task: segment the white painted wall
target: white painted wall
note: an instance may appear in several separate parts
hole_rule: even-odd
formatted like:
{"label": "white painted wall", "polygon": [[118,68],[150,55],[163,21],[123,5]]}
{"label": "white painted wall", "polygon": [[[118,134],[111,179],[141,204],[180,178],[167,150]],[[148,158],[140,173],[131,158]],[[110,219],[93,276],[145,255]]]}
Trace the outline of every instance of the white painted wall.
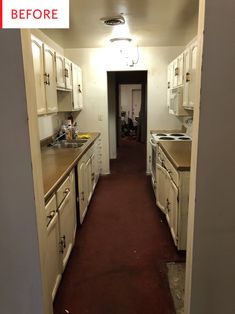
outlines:
{"label": "white painted wall", "polygon": [[185,314],[211,313],[216,314],[235,314],[234,284],[235,280],[235,247],[234,243],[235,235],[235,207],[234,196],[235,160],[234,121],[235,114],[234,97],[235,42],[234,38],[235,22],[234,16],[235,4],[234,0],[200,0],[199,32],[201,59],[202,70],[200,74],[201,80],[201,89],[198,85],[198,98],[200,93],[200,105],[195,108],[194,120],[189,210],[189,218],[186,275]]}
{"label": "white painted wall", "polygon": [[[141,85],[139,84],[121,84],[119,89],[120,99],[120,112],[122,111],[126,111],[126,115],[128,118],[128,111],[129,113],[129,117],[133,118],[132,117],[132,93],[133,89],[140,90],[141,90]],[[140,97],[141,99],[141,96]]]}
{"label": "white painted wall", "polygon": [[[124,64],[111,48],[99,48],[69,49],[65,49],[65,55],[70,59],[81,67],[83,71],[83,86],[84,108],[78,118],[80,130],[85,131],[97,131],[101,132],[102,136],[103,154],[104,158],[103,163],[103,173],[109,173],[109,147],[108,124],[107,80],[107,71],[132,70],[148,70],[148,76],[147,101],[148,115],[147,121],[148,137],[150,129],[173,128],[181,128],[181,120],[174,116],[169,115],[166,103],[167,79],[167,64],[174,59],[179,53],[183,51],[183,47],[145,47],[140,49],[140,59],[138,64],[131,68]],[[147,151],[147,160],[150,153],[150,148],[148,144]]]}

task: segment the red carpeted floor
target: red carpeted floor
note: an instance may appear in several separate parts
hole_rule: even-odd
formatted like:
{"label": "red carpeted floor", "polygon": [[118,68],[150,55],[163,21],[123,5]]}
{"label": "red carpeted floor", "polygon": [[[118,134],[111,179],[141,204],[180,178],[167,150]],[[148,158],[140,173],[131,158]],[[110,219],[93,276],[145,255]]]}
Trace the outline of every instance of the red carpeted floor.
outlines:
{"label": "red carpeted floor", "polygon": [[77,314],[170,314],[175,313],[167,279],[167,273],[166,262],[183,260],[184,255],[179,255],[173,244],[167,224],[160,210],[156,208],[150,177],[145,175],[146,168],[145,145],[130,139],[123,139],[118,152],[118,159],[111,162],[111,175],[101,177],[96,189],[83,225],[77,235],[76,242],[55,300],[54,307],[54,314],[60,314],[64,313]]}

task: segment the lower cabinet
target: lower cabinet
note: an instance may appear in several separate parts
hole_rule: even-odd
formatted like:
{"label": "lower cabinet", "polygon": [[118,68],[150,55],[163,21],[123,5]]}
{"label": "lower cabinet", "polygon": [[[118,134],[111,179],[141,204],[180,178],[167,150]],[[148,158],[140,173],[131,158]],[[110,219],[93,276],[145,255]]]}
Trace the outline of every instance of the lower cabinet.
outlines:
{"label": "lower cabinet", "polygon": [[76,209],[75,188],[74,169],[61,185],[46,205],[47,225],[47,235],[45,265],[46,265],[48,288],[49,292],[53,301],[61,279],[64,270],[70,255],[74,242],[76,230]]}
{"label": "lower cabinet", "polygon": [[101,171],[101,141],[100,136],[83,156],[78,163],[77,169],[78,177],[78,193],[79,203],[80,223],[82,224],[85,216],[96,185],[98,181]]}
{"label": "lower cabinet", "polygon": [[158,207],[162,210],[166,217],[171,233],[173,239],[176,246],[179,250],[186,250],[187,234],[188,205],[189,195],[189,183],[190,171],[177,171],[163,152],[160,147],[158,149],[161,162],[157,164],[157,203]]}

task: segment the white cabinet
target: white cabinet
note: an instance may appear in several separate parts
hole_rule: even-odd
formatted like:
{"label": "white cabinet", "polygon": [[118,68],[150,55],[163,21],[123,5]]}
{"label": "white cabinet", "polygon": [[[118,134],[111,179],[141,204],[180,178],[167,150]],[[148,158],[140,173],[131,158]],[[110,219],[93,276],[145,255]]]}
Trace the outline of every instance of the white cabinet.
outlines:
{"label": "white cabinet", "polygon": [[166,156],[160,147],[158,147],[159,156],[159,160],[161,160],[163,164],[157,164],[157,204],[161,210],[165,213],[166,217],[171,233],[173,239],[175,244],[179,250],[186,250],[187,230],[188,204],[189,194],[189,183],[190,171],[177,171],[173,165],[170,161]]}
{"label": "white cabinet", "polygon": [[83,92],[82,81],[82,72],[80,68],[77,65],[73,64],[72,64],[72,74],[73,78],[72,82],[73,86],[73,110],[81,110],[83,107],[83,97],[82,90]]}
{"label": "white cabinet", "polygon": [[72,90],[72,62],[64,57],[57,53],[56,54],[56,83],[57,89],[62,89],[62,90],[66,89],[68,90]]}
{"label": "white cabinet", "polygon": [[73,86],[72,75],[72,62],[69,60],[65,58],[64,66],[65,70],[65,88],[71,90],[72,90]]}
{"label": "white cabinet", "polygon": [[78,189],[79,203],[80,223],[82,223],[86,214],[89,204],[95,189],[96,184],[97,184],[100,173],[101,166],[100,161],[101,156],[100,155],[100,141],[99,143],[100,138],[98,138],[88,151],[81,158],[78,163],[77,169],[78,177]]}
{"label": "white cabinet", "polygon": [[46,45],[44,45],[44,55],[45,79],[46,97],[47,109],[47,113],[52,113],[57,112],[57,102],[56,83],[56,79],[55,58],[55,52],[51,48]]}
{"label": "white cabinet", "polygon": [[41,41],[37,40],[34,38],[32,38],[32,53],[33,59],[34,73],[36,88],[37,111],[38,114],[46,114],[47,110],[46,105],[45,91],[44,76],[44,63],[43,48],[43,44]]}
{"label": "white cabinet", "polygon": [[56,53],[56,80],[57,88],[60,88],[65,89],[65,61],[64,57]]}
{"label": "white cabinet", "polygon": [[57,103],[56,84],[55,59],[55,54],[53,49],[44,44],[39,40],[32,36],[31,45],[32,43],[32,49],[34,72],[36,88],[37,108],[37,112],[39,115],[48,113],[52,113],[57,112]]}
{"label": "white cabinet", "polygon": [[56,192],[48,202],[45,207],[47,219],[47,238],[45,252],[45,263],[47,276],[48,290],[53,301],[61,279],[62,274],[68,261],[74,242],[76,230],[76,204],[74,170],[73,170],[57,190]]}
{"label": "white cabinet", "polygon": [[167,76],[167,81],[168,79],[167,87],[167,106],[169,109],[170,105],[170,100],[171,90],[173,87],[173,62],[172,62],[168,65]]}
{"label": "white cabinet", "polygon": [[166,199],[167,199],[166,195],[167,189],[166,190],[167,184],[166,185],[167,175],[167,171],[164,167],[159,164],[157,164],[157,186],[156,193],[157,191],[156,200],[158,207],[164,212],[162,213],[166,213]]}
{"label": "white cabinet", "polygon": [[168,65],[168,73],[167,77],[168,81],[167,90],[167,105],[170,109],[170,104],[172,96],[172,91],[183,88],[182,101],[181,108],[187,109],[183,111],[182,109],[180,114],[176,114],[171,110],[168,112],[175,115],[182,115],[180,116],[191,115],[189,110],[193,110],[195,103],[196,82],[197,68],[197,56],[198,52],[197,43],[197,39],[195,39],[187,45],[183,53],[181,54],[174,60]]}
{"label": "white cabinet", "polygon": [[46,208],[47,222],[48,220],[47,231],[47,237],[45,253],[45,260],[47,279],[48,288],[52,301],[53,301],[60,282],[62,273],[61,269],[61,265],[59,241],[59,226],[58,215],[56,205],[56,198],[54,194],[53,196],[46,205],[45,210]]}
{"label": "white cabinet", "polygon": [[194,41],[186,50],[184,54],[185,54],[185,63],[184,84],[184,93],[183,106],[187,109],[193,109],[195,104],[196,86],[197,65],[197,58],[198,50],[197,41]]}

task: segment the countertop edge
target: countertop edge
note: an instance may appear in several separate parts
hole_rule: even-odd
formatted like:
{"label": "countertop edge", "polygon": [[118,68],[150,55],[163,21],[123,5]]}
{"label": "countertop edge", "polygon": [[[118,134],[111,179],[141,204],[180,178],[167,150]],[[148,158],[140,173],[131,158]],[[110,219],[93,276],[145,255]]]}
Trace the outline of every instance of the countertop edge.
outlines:
{"label": "countertop edge", "polygon": [[183,172],[190,171],[190,166],[182,166],[178,165],[174,159],[168,151],[164,146],[164,145],[161,144],[161,141],[159,141],[159,145],[171,162],[176,170],[179,171]]}

